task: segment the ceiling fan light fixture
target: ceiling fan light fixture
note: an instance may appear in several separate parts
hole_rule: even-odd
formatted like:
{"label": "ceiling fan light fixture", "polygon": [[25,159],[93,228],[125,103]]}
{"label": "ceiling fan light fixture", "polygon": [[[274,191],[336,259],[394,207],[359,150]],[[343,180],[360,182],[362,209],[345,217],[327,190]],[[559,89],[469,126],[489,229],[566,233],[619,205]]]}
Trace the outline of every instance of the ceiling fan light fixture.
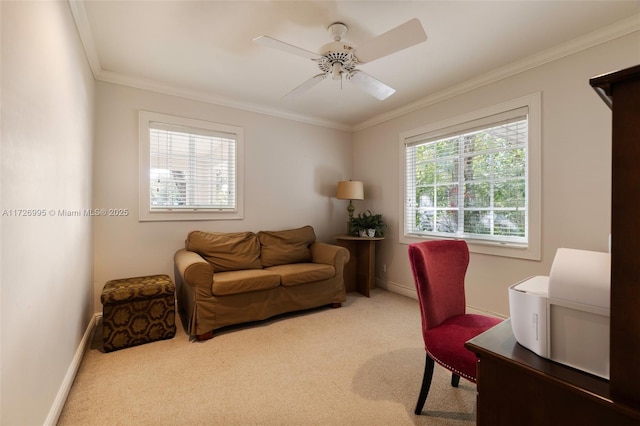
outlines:
{"label": "ceiling fan light fixture", "polygon": [[340,63],[335,61],[332,65],[332,76],[333,80],[341,80],[342,78],[342,67]]}

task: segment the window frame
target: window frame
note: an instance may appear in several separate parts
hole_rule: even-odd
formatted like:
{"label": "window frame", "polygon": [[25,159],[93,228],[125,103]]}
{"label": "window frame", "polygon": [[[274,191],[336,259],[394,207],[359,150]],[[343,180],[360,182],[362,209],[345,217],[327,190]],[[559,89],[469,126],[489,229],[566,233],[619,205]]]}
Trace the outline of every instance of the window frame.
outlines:
{"label": "window frame", "polygon": [[[243,128],[230,125],[140,110],[139,114],[139,204],[138,221],[187,221],[210,220],[236,220],[244,218],[244,184],[243,180],[244,172],[244,135]],[[235,196],[236,204],[235,209],[190,209],[186,208],[174,209],[151,209],[150,194],[150,127],[152,122],[156,122],[171,126],[183,127],[187,131],[191,128],[196,134],[198,129],[210,132],[231,134],[235,135],[236,148],[235,187],[236,192]]]}
{"label": "window frame", "polygon": [[528,198],[527,205],[528,214],[527,231],[528,241],[526,245],[505,241],[494,241],[469,238],[465,238],[471,252],[533,260],[541,260],[541,136],[541,93],[537,92],[532,94],[478,110],[399,133],[399,207],[399,242],[404,245],[427,240],[442,239],[462,239],[457,237],[416,235],[408,232],[406,220],[407,211],[405,198],[407,182],[406,148],[407,144],[419,138],[428,139],[453,132],[463,133],[489,117],[526,107],[528,111],[527,179]]}

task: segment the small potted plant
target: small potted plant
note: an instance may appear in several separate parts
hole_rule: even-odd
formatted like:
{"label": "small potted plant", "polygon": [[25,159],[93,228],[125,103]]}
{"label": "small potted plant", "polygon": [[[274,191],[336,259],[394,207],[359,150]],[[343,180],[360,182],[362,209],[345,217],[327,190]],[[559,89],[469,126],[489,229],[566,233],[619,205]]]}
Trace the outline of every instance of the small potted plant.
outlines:
{"label": "small potted plant", "polygon": [[364,237],[376,237],[374,236],[382,237],[387,226],[382,218],[382,214],[374,214],[369,210],[360,213],[356,216],[352,217],[350,224],[350,233]]}

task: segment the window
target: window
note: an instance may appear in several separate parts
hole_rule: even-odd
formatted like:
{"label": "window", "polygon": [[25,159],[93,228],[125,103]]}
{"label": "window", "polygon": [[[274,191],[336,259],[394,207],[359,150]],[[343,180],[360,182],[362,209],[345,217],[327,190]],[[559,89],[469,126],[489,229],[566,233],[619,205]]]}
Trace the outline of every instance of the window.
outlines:
{"label": "window", "polygon": [[164,220],[189,220],[238,219],[242,218],[242,169],[243,133],[241,128],[220,124],[155,113],[140,111],[139,117],[140,145],[140,202],[139,219],[143,221]]}
{"label": "window", "polygon": [[446,238],[465,239],[469,244],[471,251],[532,259],[540,259],[540,183],[540,124],[540,95],[536,94],[460,117],[404,133],[400,135],[403,203],[401,236],[405,243],[425,239],[441,239]]}

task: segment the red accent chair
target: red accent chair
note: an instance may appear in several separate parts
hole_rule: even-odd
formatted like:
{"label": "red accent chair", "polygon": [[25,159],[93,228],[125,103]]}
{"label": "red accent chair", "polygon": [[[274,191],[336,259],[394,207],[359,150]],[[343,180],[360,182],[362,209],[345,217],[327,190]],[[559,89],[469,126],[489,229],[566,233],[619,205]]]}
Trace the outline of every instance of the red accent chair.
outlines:
{"label": "red accent chair", "polygon": [[421,414],[430,388],[435,362],[452,372],[451,386],[457,387],[461,376],[475,384],[477,358],[473,353],[464,347],[464,343],[499,323],[501,319],[480,315],[466,314],[464,281],[469,261],[468,245],[462,240],[445,240],[441,241],[430,241],[410,244],[408,250],[409,258],[416,287],[422,317],[422,331],[426,353],[425,367],[421,389],[414,414]]}

